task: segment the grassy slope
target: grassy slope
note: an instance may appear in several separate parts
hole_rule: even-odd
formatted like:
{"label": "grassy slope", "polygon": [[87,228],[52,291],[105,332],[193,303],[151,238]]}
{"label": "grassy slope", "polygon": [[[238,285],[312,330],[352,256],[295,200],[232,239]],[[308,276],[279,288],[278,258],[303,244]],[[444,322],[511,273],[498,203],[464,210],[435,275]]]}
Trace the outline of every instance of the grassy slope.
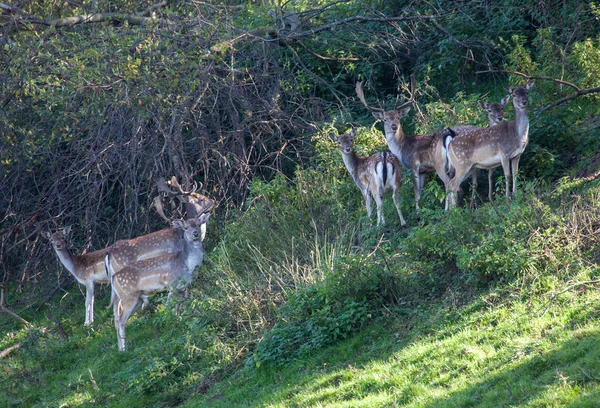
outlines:
{"label": "grassy slope", "polygon": [[[238,362],[227,360],[209,327],[199,325],[190,330],[184,317],[178,317],[154,297],[155,309],[137,314],[128,325],[129,352],[117,353],[111,311],[104,308],[108,301],[108,290],[100,290],[96,305],[96,324],[93,329],[83,328],[83,295],[74,285],[69,292],[56,297],[47,308],[24,317],[35,324],[35,330],[20,329],[16,323],[0,339],[0,350],[26,339],[24,346],[3,359],[0,374],[0,406],[173,406],[181,404],[191,407],[274,406],[343,406],[347,407],[402,406],[436,407],[453,406],[596,406],[600,396],[600,333],[597,325],[600,309],[599,294],[595,284],[577,286],[554,298],[549,297],[567,287],[569,281],[562,281],[552,290],[534,294],[535,282],[529,287],[506,282],[492,289],[463,281],[465,275],[439,276],[438,290],[431,293],[415,293],[408,305],[389,311],[347,339],[281,367],[243,368],[243,355]],[[595,279],[598,267],[593,262],[567,278],[573,281]],[[595,182],[586,194],[596,198],[600,193],[600,186]],[[405,239],[406,230],[397,235],[390,231],[390,241]],[[46,326],[53,327],[48,331],[40,330]],[[574,193],[565,190],[565,197]]]}
{"label": "grassy slope", "polygon": [[346,407],[403,406],[434,407],[497,406],[597,406],[600,399],[600,330],[598,326],[600,294],[594,290],[567,292],[556,299],[546,308],[546,299],[516,299],[494,304],[494,296],[489,293],[481,295],[465,306],[452,310],[447,299],[440,299],[406,316],[392,312],[352,338],[283,369],[237,373],[211,389],[207,395],[192,398],[185,406],[227,407],[236,406],[313,406]]}

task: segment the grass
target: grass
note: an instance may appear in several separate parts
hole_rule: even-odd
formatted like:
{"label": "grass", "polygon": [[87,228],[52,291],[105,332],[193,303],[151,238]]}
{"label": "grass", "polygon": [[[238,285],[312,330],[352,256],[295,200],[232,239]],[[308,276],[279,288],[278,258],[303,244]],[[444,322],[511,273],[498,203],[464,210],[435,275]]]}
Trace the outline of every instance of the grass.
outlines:
{"label": "grass", "polygon": [[[74,282],[39,310],[28,309],[24,315],[35,327],[21,328],[16,320],[3,324],[0,351],[22,341],[22,347],[0,360],[0,407],[152,406],[219,407],[577,407],[596,406],[600,396],[600,347],[598,269],[600,242],[597,236],[599,183],[563,182],[547,193],[527,185],[514,202],[487,204],[473,213],[460,209],[449,213],[424,210],[419,221],[411,213],[411,228],[401,230],[391,223],[383,228],[361,226],[363,209],[358,201],[353,208],[330,206],[326,194],[299,196],[282,185],[261,187],[270,198],[229,225],[201,268],[188,300],[182,303],[181,314],[163,295],[153,296],[150,309],[136,313],[127,326],[129,351],[118,353],[107,287],[97,292],[94,327],[83,327],[84,295]],[[321,212],[329,220],[345,219],[343,223],[323,222],[297,208],[300,199],[329,209]],[[393,221],[395,208],[389,203],[386,215]],[[260,352],[265,359],[251,359]],[[437,200],[433,194],[423,202]]]}
{"label": "grass", "polygon": [[600,330],[597,324],[600,296],[596,290],[590,290],[583,296],[571,294],[551,305],[545,315],[541,310],[545,304],[519,300],[503,305],[495,305],[489,301],[489,293],[456,310],[448,310],[448,304],[443,299],[418,312],[399,319],[393,311],[352,338],[295,363],[284,370],[264,370],[259,373],[240,373],[214,387],[208,394],[190,399],[184,406],[226,407],[237,406],[300,407],[324,406],[331,407],[364,407],[387,406],[428,407],[566,406],[597,406],[597,397],[600,392],[600,368],[597,363],[600,357]]}

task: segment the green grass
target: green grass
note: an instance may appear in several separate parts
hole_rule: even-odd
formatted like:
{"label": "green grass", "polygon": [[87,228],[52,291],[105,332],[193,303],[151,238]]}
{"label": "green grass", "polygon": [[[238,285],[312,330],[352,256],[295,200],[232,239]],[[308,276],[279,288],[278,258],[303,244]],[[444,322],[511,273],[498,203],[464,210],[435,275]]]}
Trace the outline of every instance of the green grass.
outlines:
{"label": "green grass", "polygon": [[301,407],[316,406],[341,407],[406,406],[410,407],[521,406],[597,406],[597,398],[600,393],[600,329],[597,322],[600,311],[598,290],[590,290],[583,296],[571,294],[555,301],[544,315],[545,305],[524,300],[495,305],[484,295],[461,308],[450,310],[443,299],[418,312],[400,318],[392,311],[352,338],[297,362],[283,370],[279,369],[239,373],[213,387],[207,394],[190,399],[184,406],[228,407],[235,406]]}
{"label": "green grass", "polygon": [[[564,181],[547,192],[527,184],[509,205],[500,199],[473,212],[424,210],[419,220],[411,213],[411,228],[401,229],[392,222],[384,228],[364,227],[361,203],[322,211],[328,223],[298,206],[298,192],[283,185],[261,187],[272,197],[227,226],[215,248],[211,249],[179,313],[165,295],[153,296],[150,309],[136,313],[127,326],[128,352],[118,353],[107,287],[97,291],[94,328],[83,327],[84,296],[74,282],[39,310],[29,309],[22,315],[35,326],[25,329],[15,319],[7,322],[0,341],[0,351],[23,341],[22,347],[0,360],[0,407],[152,406],[219,407],[595,407],[600,399],[600,298],[598,278],[600,184]],[[308,208],[327,207],[331,198],[307,195]],[[389,221],[394,219],[394,207],[386,206]],[[344,223],[336,223],[343,211]]]}

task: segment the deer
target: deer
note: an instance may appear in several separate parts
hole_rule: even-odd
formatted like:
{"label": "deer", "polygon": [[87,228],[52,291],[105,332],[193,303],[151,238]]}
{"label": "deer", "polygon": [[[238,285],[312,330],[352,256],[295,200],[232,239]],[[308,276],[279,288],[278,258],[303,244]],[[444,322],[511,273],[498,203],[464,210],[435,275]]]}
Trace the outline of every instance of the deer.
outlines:
{"label": "deer", "polygon": [[[496,103],[490,103],[480,100],[478,101],[478,105],[486,111],[490,127],[494,126],[501,122],[504,118],[505,113],[503,108],[510,100],[510,95],[507,95],[498,102]],[[493,171],[497,166],[490,168],[477,165],[471,170],[472,182],[472,190],[471,199],[469,207],[472,209],[474,208],[475,198],[478,184],[477,175],[477,169],[481,169],[488,170],[488,197],[489,201],[492,201],[493,187]],[[470,125],[460,125],[451,128],[458,135],[475,130],[481,130],[482,127]]]}
{"label": "deer", "polygon": [[53,233],[43,231],[42,236],[50,241],[59,259],[64,266],[75,278],[80,284],[84,285],[86,289],[85,312],[85,326],[89,326],[93,324],[94,316],[93,312],[94,306],[94,288],[96,283],[105,284],[109,283],[104,264],[104,258],[107,252],[105,249],[80,255],[74,255],[69,250],[66,240],[71,231],[71,227],[69,226]]}
{"label": "deer", "polygon": [[510,187],[511,173],[512,175],[512,194],[516,194],[516,182],[519,160],[528,143],[529,122],[527,114],[528,94],[534,85],[534,81],[528,81],[524,87],[505,87],[506,92],[513,98],[513,105],[515,109],[515,120],[509,121],[502,121],[493,126],[459,134],[450,141],[447,151],[448,161],[455,174],[449,181],[451,207],[456,205],[456,194],[462,182],[474,168],[492,169],[501,164],[505,175],[506,193],[507,201],[511,196]]}
{"label": "deer", "polygon": [[383,122],[385,135],[389,149],[399,160],[402,165],[412,171],[414,179],[414,189],[416,212],[420,211],[419,202],[424,182],[425,173],[436,172],[443,183],[447,192],[449,179],[447,172],[447,156],[446,152],[447,146],[455,133],[450,128],[432,134],[418,135],[408,138],[403,131],[400,120],[407,115],[410,109],[409,104],[413,102],[414,88],[414,78],[411,78],[411,96],[409,100],[393,110],[387,111],[381,108],[371,106],[366,103],[361,81],[356,83],[356,92],[359,99],[366,108],[371,111],[374,117]]}
{"label": "deer", "polygon": [[384,225],[385,221],[383,213],[383,197],[386,192],[392,191],[393,200],[397,210],[402,226],[406,226],[406,222],[403,216],[399,204],[398,195],[402,180],[400,161],[393,154],[386,152],[379,152],[367,157],[360,157],[354,152],[353,142],[358,130],[354,128],[349,132],[338,137],[333,133],[329,133],[330,138],[337,143],[347,170],[358,188],[361,192],[365,201],[368,216],[371,220],[372,210],[372,199],[374,199],[377,207],[377,225]]}
{"label": "deer", "polygon": [[169,291],[169,298],[174,290],[180,291],[184,289],[191,283],[193,270],[202,263],[204,250],[202,243],[205,237],[205,225],[211,213],[205,213],[196,218],[191,218],[187,220],[172,220],[173,228],[183,231],[183,249],[177,253],[162,255],[154,258],[142,260],[130,264],[117,272],[112,267],[112,252],[108,251],[104,259],[105,266],[111,277],[112,297],[116,300],[113,305],[115,329],[116,328],[119,351],[125,351],[126,334],[125,329],[128,320],[140,306],[148,302],[148,295],[157,292]]}
{"label": "deer", "polygon": [[[118,241],[109,247],[98,251],[80,255],[74,255],[68,249],[66,238],[71,233],[71,227],[67,227],[54,233],[42,232],[42,236],[49,239],[60,261],[79,283],[86,287],[86,309],[84,326],[89,326],[93,324],[94,316],[94,288],[96,283],[105,284],[110,283],[110,277],[107,273],[104,262],[104,258],[109,249],[113,254],[113,270],[118,271],[130,263],[167,254],[180,252],[183,247],[183,236],[180,230],[171,227],[132,239]],[[187,204],[189,213],[195,217],[212,208],[214,201],[194,191],[188,192],[184,191],[173,176],[171,183],[175,190],[169,188],[165,181],[166,194],[170,197],[176,197]],[[160,215],[166,219],[162,208],[156,208]],[[114,300],[111,295],[110,307]],[[203,225],[204,233],[207,226]],[[161,190],[159,180],[159,191]]]}

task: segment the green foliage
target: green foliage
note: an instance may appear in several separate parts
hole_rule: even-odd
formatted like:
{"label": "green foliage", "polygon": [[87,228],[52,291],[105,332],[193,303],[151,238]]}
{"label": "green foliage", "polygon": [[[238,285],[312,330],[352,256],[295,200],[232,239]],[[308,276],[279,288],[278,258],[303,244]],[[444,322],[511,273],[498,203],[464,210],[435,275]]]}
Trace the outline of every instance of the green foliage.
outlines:
{"label": "green foliage", "polygon": [[284,365],[298,357],[319,349],[337,340],[345,338],[360,328],[364,323],[380,313],[383,305],[382,300],[381,275],[383,271],[380,265],[369,262],[364,258],[353,256],[344,258],[335,263],[333,271],[321,281],[296,293],[283,305],[278,310],[278,319],[273,329],[269,330],[257,346],[256,350],[248,360],[247,365],[259,367],[266,364]]}

